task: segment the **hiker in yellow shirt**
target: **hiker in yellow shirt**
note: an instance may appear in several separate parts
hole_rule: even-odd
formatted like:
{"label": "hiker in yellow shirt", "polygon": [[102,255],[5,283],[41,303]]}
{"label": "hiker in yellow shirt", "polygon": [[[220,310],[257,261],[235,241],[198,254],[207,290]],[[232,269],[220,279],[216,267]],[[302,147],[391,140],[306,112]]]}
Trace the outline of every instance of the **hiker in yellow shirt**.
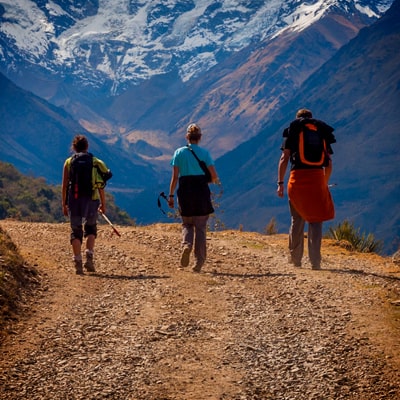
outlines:
{"label": "hiker in yellow shirt", "polygon": [[[63,169],[62,182],[62,202],[63,214],[70,217],[71,232],[70,241],[72,246],[75,269],[77,274],[83,274],[83,267],[89,272],[95,272],[94,259],[94,252],[95,240],[97,236],[97,224],[98,210],[105,213],[106,205],[104,189],[107,180],[111,178],[112,174],[103,161],[93,156],[88,150],[89,146],[87,138],[83,135],[76,135],[73,140],[72,144],[72,148],[75,153],[74,155],[66,159]],[[85,251],[86,261],[83,265],[81,249],[84,236],[86,239],[86,247]]]}

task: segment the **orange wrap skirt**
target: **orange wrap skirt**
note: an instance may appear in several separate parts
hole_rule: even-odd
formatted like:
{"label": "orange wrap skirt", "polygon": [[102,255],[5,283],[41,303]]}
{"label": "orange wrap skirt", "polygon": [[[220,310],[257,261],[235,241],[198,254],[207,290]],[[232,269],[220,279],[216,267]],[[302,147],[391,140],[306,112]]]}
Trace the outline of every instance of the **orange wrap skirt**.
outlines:
{"label": "orange wrap skirt", "polygon": [[333,200],[327,184],[325,180],[324,169],[299,169],[299,170],[291,170],[287,189],[288,191],[288,197],[292,205],[304,220],[311,223],[325,221],[333,219],[335,215]]}

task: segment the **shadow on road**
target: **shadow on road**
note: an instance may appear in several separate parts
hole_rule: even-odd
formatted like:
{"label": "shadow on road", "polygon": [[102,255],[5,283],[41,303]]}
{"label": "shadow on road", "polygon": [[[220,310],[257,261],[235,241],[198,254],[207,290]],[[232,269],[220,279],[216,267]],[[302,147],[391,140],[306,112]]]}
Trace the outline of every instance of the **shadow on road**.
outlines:
{"label": "shadow on road", "polygon": [[211,272],[208,274],[215,276],[221,276],[239,278],[252,279],[256,278],[277,277],[292,277],[296,276],[295,274],[291,273],[268,273],[270,272],[260,274],[244,273],[243,274],[237,273],[231,273],[215,272]]}
{"label": "shadow on road", "polygon": [[127,280],[144,280],[165,279],[169,279],[170,277],[171,276],[150,275],[141,275],[143,274],[135,275],[122,275],[106,274],[92,273],[90,276],[98,278],[106,279]]}
{"label": "shadow on road", "polygon": [[382,275],[377,273],[373,273],[361,270],[355,269],[346,269],[324,268],[321,270],[334,273],[341,274],[347,274],[363,276],[372,276],[383,279],[398,281],[400,281],[400,277],[386,275]]}

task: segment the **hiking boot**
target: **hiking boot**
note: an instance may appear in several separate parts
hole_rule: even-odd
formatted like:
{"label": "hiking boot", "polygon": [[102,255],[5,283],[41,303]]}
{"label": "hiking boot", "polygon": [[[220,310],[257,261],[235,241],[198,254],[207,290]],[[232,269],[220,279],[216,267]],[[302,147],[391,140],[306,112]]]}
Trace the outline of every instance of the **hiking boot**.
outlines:
{"label": "hiking boot", "polygon": [[195,264],[195,265],[192,269],[192,271],[196,273],[200,273],[201,272],[202,264]]}
{"label": "hiking boot", "polygon": [[76,273],[76,274],[81,275],[83,275],[84,274],[82,264],[82,260],[74,260],[75,267]]}
{"label": "hiking boot", "polygon": [[321,266],[318,264],[319,265],[316,264],[311,266],[312,270],[321,270]]}
{"label": "hiking boot", "polygon": [[94,253],[87,250],[85,252],[86,256],[86,260],[84,266],[85,269],[89,272],[95,272],[94,261]]}
{"label": "hiking boot", "polygon": [[186,246],[186,248],[185,246],[182,252],[181,259],[181,261],[180,262],[182,267],[187,267],[189,264],[190,258],[190,254],[191,250],[190,247]]}
{"label": "hiking boot", "polygon": [[301,262],[302,261],[298,262],[294,260],[293,259],[291,256],[289,256],[288,261],[289,263],[294,265],[295,267],[300,268],[301,268]]}

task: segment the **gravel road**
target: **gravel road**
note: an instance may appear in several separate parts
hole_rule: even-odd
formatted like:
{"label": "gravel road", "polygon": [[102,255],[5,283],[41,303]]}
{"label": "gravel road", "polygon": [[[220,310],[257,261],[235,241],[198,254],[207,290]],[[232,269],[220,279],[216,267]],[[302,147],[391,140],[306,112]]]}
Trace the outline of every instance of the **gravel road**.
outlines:
{"label": "gravel road", "polygon": [[119,227],[122,237],[112,236],[108,226],[101,225],[96,250],[97,272],[81,276],[75,275],[70,254],[68,224],[33,224],[5,220],[0,222],[0,226],[9,233],[27,262],[39,271],[41,285],[25,306],[26,316],[9,327],[9,335],[1,345],[0,366],[0,399],[61,400],[83,399],[164,400],[279,400],[400,399],[400,269],[388,258],[352,253],[328,241],[323,242],[323,270],[314,272],[307,263],[300,269],[287,263],[287,235],[265,235],[235,231],[209,232],[208,237],[208,261],[201,274],[178,268],[180,248],[180,224],[163,224],[140,227]]}

